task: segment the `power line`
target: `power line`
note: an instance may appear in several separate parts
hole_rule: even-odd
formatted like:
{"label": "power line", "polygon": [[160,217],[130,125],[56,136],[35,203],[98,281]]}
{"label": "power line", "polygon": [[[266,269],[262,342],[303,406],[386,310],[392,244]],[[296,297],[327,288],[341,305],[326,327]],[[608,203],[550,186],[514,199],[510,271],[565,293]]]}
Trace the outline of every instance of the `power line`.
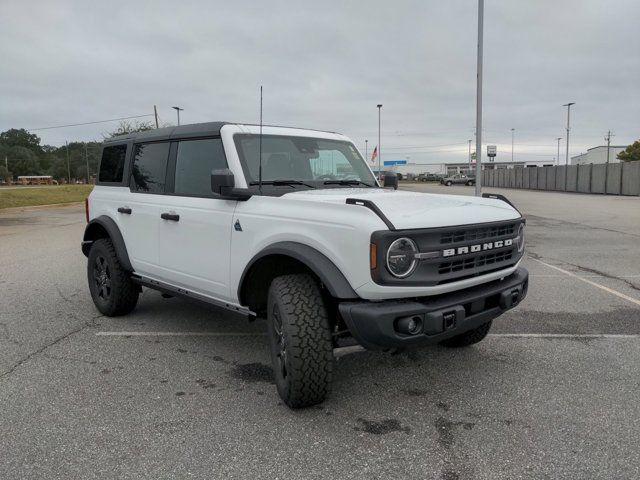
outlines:
{"label": "power line", "polygon": [[88,122],[72,124],[53,126],[44,127],[29,129],[26,131],[34,131],[54,129],[70,127],[95,124],[106,123],[116,121],[147,117],[155,115],[153,114],[147,114],[143,115],[140,115],[104,120]]}

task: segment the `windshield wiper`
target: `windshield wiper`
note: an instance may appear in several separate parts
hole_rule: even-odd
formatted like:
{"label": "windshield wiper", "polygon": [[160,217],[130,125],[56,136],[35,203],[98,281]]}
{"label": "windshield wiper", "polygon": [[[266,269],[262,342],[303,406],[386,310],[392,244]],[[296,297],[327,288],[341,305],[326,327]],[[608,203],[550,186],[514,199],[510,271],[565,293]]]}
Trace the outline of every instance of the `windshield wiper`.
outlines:
{"label": "windshield wiper", "polygon": [[324,182],[324,185],[330,185],[334,184],[335,185],[364,185],[368,187],[374,186],[368,183],[367,183],[360,180],[351,179],[349,180],[328,180]]}
{"label": "windshield wiper", "polygon": [[[266,181],[262,181],[262,185],[284,186],[301,185],[311,188],[316,188],[311,185],[298,180],[268,180]],[[257,181],[254,181],[249,184],[251,186],[256,186],[261,183]]]}

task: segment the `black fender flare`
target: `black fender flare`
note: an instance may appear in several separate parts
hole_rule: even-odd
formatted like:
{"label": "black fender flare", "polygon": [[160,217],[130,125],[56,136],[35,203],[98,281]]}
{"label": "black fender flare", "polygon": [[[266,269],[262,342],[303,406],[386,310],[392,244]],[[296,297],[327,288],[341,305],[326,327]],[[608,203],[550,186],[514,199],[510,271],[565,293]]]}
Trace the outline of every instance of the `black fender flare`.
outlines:
{"label": "black fender flare", "polygon": [[299,261],[316,274],[322,283],[334,298],[343,299],[355,299],[359,298],[345,277],[335,264],[323,254],[314,248],[304,244],[295,242],[284,241],[275,243],[265,248],[255,255],[246,266],[240,278],[238,286],[238,298],[241,298],[244,282],[248,273],[256,262],[262,258],[271,255],[280,255],[287,256]]}
{"label": "black fender flare", "polygon": [[91,245],[96,239],[102,237],[96,237],[96,232],[100,230],[100,227],[106,231],[113,244],[120,262],[125,269],[129,271],[134,271],[130,262],[123,237],[117,225],[114,220],[107,216],[103,215],[92,219],[87,225],[83,236],[82,249],[83,254],[88,257]]}

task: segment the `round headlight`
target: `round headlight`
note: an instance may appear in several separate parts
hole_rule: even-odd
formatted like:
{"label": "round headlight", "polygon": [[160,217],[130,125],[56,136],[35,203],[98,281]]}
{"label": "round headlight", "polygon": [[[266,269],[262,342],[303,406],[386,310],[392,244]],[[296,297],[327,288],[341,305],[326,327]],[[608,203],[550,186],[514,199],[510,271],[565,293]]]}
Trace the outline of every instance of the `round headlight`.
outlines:
{"label": "round headlight", "polygon": [[414,241],[408,238],[399,238],[392,243],[387,251],[386,260],[387,268],[392,275],[399,278],[403,278],[408,276],[413,273],[418,263],[418,262],[414,255],[418,253],[418,249]]}
{"label": "round headlight", "polygon": [[518,251],[519,253],[523,252],[525,244],[525,240],[524,233],[525,224],[521,223],[518,230]]}

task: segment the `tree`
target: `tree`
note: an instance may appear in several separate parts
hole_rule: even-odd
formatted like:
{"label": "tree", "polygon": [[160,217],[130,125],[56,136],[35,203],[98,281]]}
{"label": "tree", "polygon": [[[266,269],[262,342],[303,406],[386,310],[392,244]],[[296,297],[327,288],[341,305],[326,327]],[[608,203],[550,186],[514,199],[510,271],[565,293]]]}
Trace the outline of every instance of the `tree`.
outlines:
{"label": "tree", "polygon": [[41,174],[41,169],[38,156],[37,154],[28,148],[23,146],[14,146],[2,150],[3,156],[7,155],[9,167],[15,176],[28,175],[37,175]]}
{"label": "tree", "polygon": [[155,128],[153,124],[149,122],[135,121],[131,122],[131,121],[122,120],[119,124],[116,130],[108,133],[105,138],[110,138],[116,136],[130,133],[146,131],[151,130]]}
{"label": "tree", "polygon": [[625,149],[617,154],[617,158],[622,161],[628,162],[633,161],[640,161],[640,140],[636,141]]}
{"label": "tree", "polygon": [[39,153],[43,150],[40,145],[40,139],[37,135],[29,133],[26,129],[11,129],[4,132],[0,133],[0,144],[10,147],[23,147]]}
{"label": "tree", "polygon": [[12,177],[12,175],[7,169],[4,165],[0,165],[0,181],[3,180],[8,182]]}

